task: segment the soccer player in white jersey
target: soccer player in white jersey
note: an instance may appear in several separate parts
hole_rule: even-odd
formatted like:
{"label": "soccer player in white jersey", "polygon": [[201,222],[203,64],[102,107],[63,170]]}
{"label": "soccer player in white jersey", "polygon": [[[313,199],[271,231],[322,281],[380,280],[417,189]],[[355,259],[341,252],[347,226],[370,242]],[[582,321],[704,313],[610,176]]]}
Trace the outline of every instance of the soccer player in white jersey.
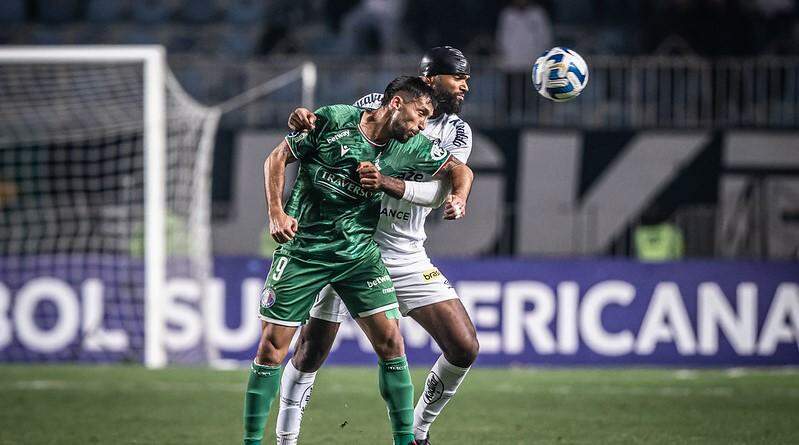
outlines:
{"label": "soccer player in white jersey", "polygon": [[[452,286],[428,258],[423,245],[426,238],[424,223],[431,209],[453,199],[449,192],[450,186],[421,173],[411,173],[401,179],[383,178],[404,197],[401,201],[387,196],[382,200],[380,220],[374,236],[394,285],[402,314],[413,318],[432,336],[443,352],[428,374],[425,387],[414,410],[414,434],[418,445],[429,445],[429,427],[456,391],[477,356],[479,346],[474,326]],[[303,410],[309,400],[315,376],[331,349],[340,324],[349,315],[343,303],[331,289],[325,289],[311,311],[311,318],[302,329],[293,358],[285,367],[281,382],[281,402],[276,427],[278,445],[297,444]],[[441,147],[447,149],[462,162],[466,163],[472,148],[472,134],[469,125],[457,116],[467,91],[470,68],[468,61],[458,49],[445,46],[433,48],[424,55],[420,65],[420,75],[436,92],[434,111],[423,131],[428,137],[439,139]],[[290,116],[289,125],[293,130],[312,129],[316,118],[310,110],[299,108]],[[446,219],[456,219],[465,216],[465,201],[456,200],[446,206]],[[355,105],[364,108],[378,107],[383,94],[373,93],[358,100]]]}

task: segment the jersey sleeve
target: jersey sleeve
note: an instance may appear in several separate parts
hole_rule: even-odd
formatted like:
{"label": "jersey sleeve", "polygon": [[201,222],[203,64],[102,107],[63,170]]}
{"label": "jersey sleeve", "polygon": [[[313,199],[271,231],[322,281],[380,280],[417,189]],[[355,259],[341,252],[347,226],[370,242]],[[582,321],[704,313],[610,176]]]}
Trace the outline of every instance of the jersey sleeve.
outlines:
{"label": "jersey sleeve", "polygon": [[416,170],[426,173],[432,176],[436,174],[439,170],[447,161],[451,155],[449,151],[441,146],[439,139],[428,139],[422,136],[421,141],[416,147],[415,152],[414,166]]}
{"label": "jersey sleeve", "polygon": [[364,109],[373,110],[379,108],[383,97],[383,93],[371,93],[362,97],[355,102],[353,106]]}
{"label": "jersey sleeve", "polygon": [[449,131],[442,139],[441,146],[446,149],[461,162],[466,163],[472,151],[472,131],[468,123],[458,118],[453,121]]}
{"label": "jersey sleeve", "polygon": [[330,107],[323,107],[313,112],[317,117],[314,129],[309,131],[295,131],[287,134],[285,138],[294,157],[299,160],[303,160],[316,151],[317,149],[318,136],[325,130],[330,121]]}

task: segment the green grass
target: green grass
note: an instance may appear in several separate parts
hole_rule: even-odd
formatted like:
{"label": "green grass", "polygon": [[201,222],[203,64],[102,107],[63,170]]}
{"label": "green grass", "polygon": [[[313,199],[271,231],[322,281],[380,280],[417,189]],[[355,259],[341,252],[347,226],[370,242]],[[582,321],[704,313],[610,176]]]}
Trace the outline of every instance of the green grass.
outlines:
{"label": "green grass", "polygon": [[[786,370],[748,370],[740,374],[722,371],[610,370],[475,369],[432,430],[435,445],[460,444],[799,444],[799,372]],[[241,435],[241,411],[246,372],[178,368],[152,372],[134,367],[18,366],[0,365],[0,444],[237,444]],[[328,368],[321,371],[303,423],[302,444],[390,444],[386,410],[378,393],[375,368]],[[274,406],[263,444],[273,444]],[[415,369],[414,376],[417,392],[423,382],[425,369]]]}

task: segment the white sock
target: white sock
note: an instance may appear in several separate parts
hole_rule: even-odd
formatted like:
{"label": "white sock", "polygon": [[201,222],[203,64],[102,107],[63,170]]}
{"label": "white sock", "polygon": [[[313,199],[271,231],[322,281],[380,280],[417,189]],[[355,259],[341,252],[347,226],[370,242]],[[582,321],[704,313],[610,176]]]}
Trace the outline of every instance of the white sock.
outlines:
{"label": "white sock", "polygon": [[277,445],[296,445],[298,440],[303,412],[310,399],[313,386],[317,372],[308,373],[297,370],[290,359],[285,366],[281,377],[280,406],[276,424]]}
{"label": "white sock", "polygon": [[470,368],[462,368],[451,364],[441,355],[428,374],[423,391],[416,405],[414,413],[414,430],[415,438],[419,440],[426,438],[430,426],[453,396]]}

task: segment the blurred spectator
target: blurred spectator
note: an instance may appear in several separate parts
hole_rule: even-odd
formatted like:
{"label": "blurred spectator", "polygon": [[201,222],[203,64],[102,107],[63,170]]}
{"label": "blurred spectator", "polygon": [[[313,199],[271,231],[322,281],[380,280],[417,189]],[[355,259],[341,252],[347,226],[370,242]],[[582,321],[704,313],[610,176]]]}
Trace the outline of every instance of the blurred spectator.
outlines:
{"label": "blurred spectator", "polygon": [[681,229],[668,220],[668,215],[658,205],[654,205],[642,215],[641,224],[635,228],[633,236],[635,253],[637,260],[651,262],[681,260],[684,255],[684,241]]}
{"label": "blurred spectator", "polygon": [[338,34],[341,29],[341,22],[344,16],[360,3],[358,0],[326,0],[324,7],[324,15],[329,30]]}
{"label": "blurred spectator", "polygon": [[548,14],[537,2],[529,0],[515,0],[500,12],[497,28],[497,46],[502,58],[502,66],[506,71],[515,72],[526,72],[530,67],[533,61],[552,46],[552,26]]}
{"label": "blurred spectator", "polygon": [[470,54],[491,54],[495,53],[494,44],[494,33],[501,2],[488,2],[480,0],[440,0],[433,2],[426,0],[408,0],[402,26],[406,37],[415,44],[416,48],[421,51],[431,47],[449,45],[462,49]]}
{"label": "blurred spectator", "polygon": [[292,31],[298,31],[307,26],[308,15],[312,10],[306,0],[272,0],[267,3],[263,14],[264,30],[258,46],[260,53],[265,54],[275,51],[283,53],[288,52],[295,52],[299,50],[297,43],[292,40]]}
{"label": "blurred spectator", "polygon": [[794,28],[797,24],[796,17],[796,0],[752,0],[746,3],[752,11],[752,37],[755,42],[757,50],[772,53],[796,53],[796,43],[793,39]]}
{"label": "blurred spectator", "polygon": [[342,24],[342,31],[341,38],[343,51],[349,54],[369,54],[389,52],[396,52],[400,42],[400,22],[404,12],[405,0],[362,0],[360,4],[346,15]]}
{"label": "blurred spectator", "polygon": [[507,103],[509,114],[522,111],[526,108],[525,104],[530,82],[529,75],[532,64],[541,54],[552,46],[552,28],[549,16],[543,7],[535,1],[525,0],[514,0],[500,12],[497,27],[497,45],[501,58],[501,68],[506,74]]}
{"label": "blurred spectator", "polygon": [[16,201],[18,193],[18,189],[15,183],[10,181],[0,180],[0,209],[2,209],[9,205],[13,204]]}

